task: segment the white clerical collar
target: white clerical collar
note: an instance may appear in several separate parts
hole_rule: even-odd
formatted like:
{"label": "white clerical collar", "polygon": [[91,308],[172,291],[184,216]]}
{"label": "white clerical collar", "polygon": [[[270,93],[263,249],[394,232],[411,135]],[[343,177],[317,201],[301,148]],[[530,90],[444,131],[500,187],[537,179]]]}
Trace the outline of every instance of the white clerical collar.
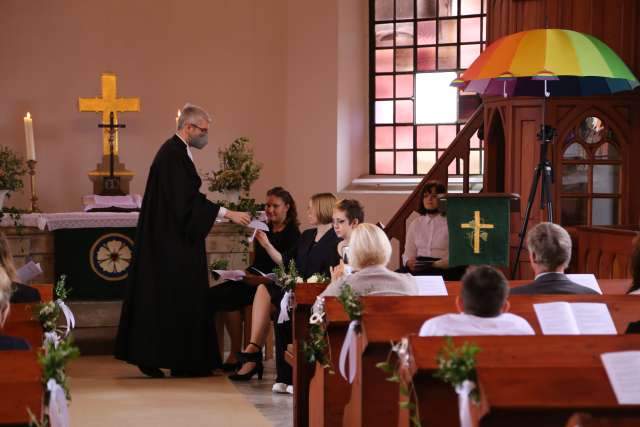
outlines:
{"label": "white clerical collar", "polygon": [[536,280],[541,277],[545,275],[556,273],[557,272],[543,272],[535,276],[534,280]]}
{"label": "white clerical collar", "polygon": [[177,133],[175,135],[185,144],[187,151],[187,153],[192,162],[194,162],[192,154],[188,143]]}

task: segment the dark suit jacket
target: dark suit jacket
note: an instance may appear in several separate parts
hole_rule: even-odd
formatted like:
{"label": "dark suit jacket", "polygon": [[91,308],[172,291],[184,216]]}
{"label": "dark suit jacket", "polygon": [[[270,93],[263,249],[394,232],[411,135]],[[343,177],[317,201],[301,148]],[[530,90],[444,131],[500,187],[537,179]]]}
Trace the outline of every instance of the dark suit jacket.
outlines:
{"label": "dark suit jacket", "polygon": [[512,288],[510,292],[511,295],[552,294],[598,294],[597,292],[589,288],[573,282],[563,273],[547,273],[540,277],[530,284],[518,287]]}
{"label": "dark suit jacket", "polygon": [[0,351],[9,350],[29,350],[30,347],[26,340],[22,338],[12,337],[10,336],[0,335]]}
{"label": "dark suit jacket", "polygon": [[13,282],[12,285],[12,293],[10,301],[12,303],[22,303],[39,302],[41,301],[41,297],[38,290],[32,287],[18,283]]}

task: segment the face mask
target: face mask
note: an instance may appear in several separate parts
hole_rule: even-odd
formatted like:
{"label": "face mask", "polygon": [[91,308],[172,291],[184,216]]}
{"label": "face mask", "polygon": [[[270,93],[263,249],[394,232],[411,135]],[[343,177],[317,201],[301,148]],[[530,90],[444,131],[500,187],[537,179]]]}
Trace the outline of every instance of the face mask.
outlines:
{"label": "face mask", "polygon": [[190,145],[195,148],[197,149],[201,149],[205,147],[208,143],[208,134],[203,134],[201,133],[200,135],[196,137],[192,137],[191,140]]}

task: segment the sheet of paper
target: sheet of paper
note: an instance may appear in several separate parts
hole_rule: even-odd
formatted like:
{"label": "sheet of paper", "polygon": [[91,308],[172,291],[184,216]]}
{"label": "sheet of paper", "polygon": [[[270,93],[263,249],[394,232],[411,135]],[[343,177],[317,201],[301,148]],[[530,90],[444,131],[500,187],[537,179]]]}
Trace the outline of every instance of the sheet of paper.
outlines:
{"label": "sheet of paper", "polygon": [[550,303],[545,303],[533,304],[536,315],[542,331],[544,335],[578,335],[580,332],[569,303],[565,302],[554,302]]}
{"label": "sheet of paper", "polygon": [[267,232],[269,231],[269,228],[267,224],[261,221],[257,220],[253,220],[246,226],[248,227]]}
{"label": "sheet of paper", "polygon": [[34,261],[30,261],[21,267],[16,271],[18,278],[21,283],[26,283],[42,274],[43,272],[39,263],[35,263]]}
{"label": "sheet of paper", "polygon": [[244,271],[240,270],[212,270],[219,275],[221,280],[225,280],[238,281],[244,278],[246,274]]}
{"label": "sheet of paper", "polygon": [[423,296],[444,296],[449,295],[442,276],[414,276],[415,279],[418,286],[418,295]]}
{"label": "sheet of paper", "polygon": [[600,287],[594,274],[567,274],[566,276],[572,281],[576,283],[594,290],[600,294],[603,293]]}
{"label": "sheet of paper", "polygon": [[607,334],[616,335],[617,332],[609,311],[607,305],[603,303],[572,303],[571,308],[579,330],[582,335],[590,335]]}
{"label": "sheet of paper", "polygon": [[614,352],[601,354],[601,358],[606,372],[619,404],[640,404],[640,351],[625,351],[621,352]]}

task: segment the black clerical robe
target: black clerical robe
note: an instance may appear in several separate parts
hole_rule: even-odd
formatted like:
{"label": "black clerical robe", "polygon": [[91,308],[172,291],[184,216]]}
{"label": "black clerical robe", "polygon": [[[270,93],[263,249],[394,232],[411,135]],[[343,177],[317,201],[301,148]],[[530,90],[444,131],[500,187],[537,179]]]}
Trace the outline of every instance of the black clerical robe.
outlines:
{"label": "black clerical robe", "polygon": [[220,207],[210,201],[198,190],[202,182],[188,154],[186,144],[175,135],[163,144],[156,155],[150,169],[138,222],[133,261],[119,326],[115,357],[130,363],[149,367],[194,370],[213,369],[221,364],[212,317],[207,315],[206,294],[208,287],[208,272],[205,248],[205,239],[213,225]]}

